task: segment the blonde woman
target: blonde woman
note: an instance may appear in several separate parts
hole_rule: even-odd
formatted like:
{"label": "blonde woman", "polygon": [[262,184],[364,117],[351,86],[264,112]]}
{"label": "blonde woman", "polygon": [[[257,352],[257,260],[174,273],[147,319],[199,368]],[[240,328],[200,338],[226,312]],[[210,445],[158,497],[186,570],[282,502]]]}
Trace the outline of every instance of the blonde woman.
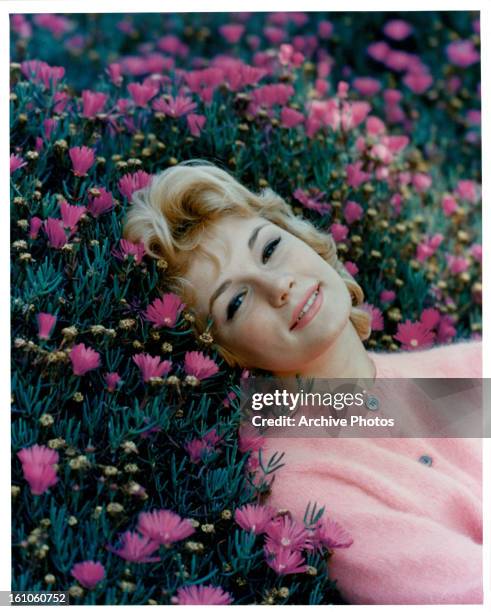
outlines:
{"label": "blonde woman", "polygon": [[[467,343],[408,353],[387,354],[367,352],[362,342],[370,336],[370,317],[360,306],[363,301],[363,292],[338,259],[333,238],[293,215],[289,206],[269,188],[255,195],[225,171],[202,160],[191,160],[156,175],[149,187],[134,194],[124,228],[126,239],[143,242],[149,255],[167,260],[166,289],[179,293],[195,314],[198,334],[211,322],[216,348],[229,364],[268,370],[277,375],[329,378],[481,377],[481,344]],[[352,547],[335,552],[329,568],[347,602],[354,604],[379,604],[482,603],[481,444],[477,439],[295,439],[268,439],[266,454],[285,450],[285,466],[278,471],[269,501],[273,506],[290,509],[294,517],[301,520],[308,500],[325,505],[327,514],[347,528],[355,540]]]}

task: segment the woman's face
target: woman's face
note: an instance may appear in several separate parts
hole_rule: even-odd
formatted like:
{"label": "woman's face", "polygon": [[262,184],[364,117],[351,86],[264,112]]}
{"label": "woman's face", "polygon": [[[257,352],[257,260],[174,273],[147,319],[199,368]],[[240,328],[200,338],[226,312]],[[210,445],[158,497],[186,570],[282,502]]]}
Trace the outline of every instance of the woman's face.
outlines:
{"label": "woman's face", "polygon": [[214,340],[235,354],[242,366],[269,370],[275,372],[301,372],[307,364],[318,357],[329,348],[348,323],[351,307],[351,297],[344,282],[336,271],[307,244],[287,231],[261,217],[246,218],[226,217],[210,228],[210,236],[201,244],[206,251],[213,254],[219,261],[219,267],[207,255],[196,256],[192,262],[187,276],[196,294],[196,312],[205,319],[210,315],[214,322]]}

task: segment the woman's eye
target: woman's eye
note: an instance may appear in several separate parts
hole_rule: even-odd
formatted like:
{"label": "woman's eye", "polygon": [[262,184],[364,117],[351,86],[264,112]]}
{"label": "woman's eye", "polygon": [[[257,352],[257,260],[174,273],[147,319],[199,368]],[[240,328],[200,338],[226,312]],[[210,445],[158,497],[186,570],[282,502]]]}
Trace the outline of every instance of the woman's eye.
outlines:
{"label": "woman's eye", "polygon": [[281,238],[278,238],[268,243],[263,250],[262,259],[263,264],[267,262],[273,254],[281,240]]}
{"label": "woman's eye", "polygon": [[231,320],[238,309],[242,303],[244,298],[246,294],[246,292],[242,292],[233,298],[228,305],[227,310],[227,320]]}

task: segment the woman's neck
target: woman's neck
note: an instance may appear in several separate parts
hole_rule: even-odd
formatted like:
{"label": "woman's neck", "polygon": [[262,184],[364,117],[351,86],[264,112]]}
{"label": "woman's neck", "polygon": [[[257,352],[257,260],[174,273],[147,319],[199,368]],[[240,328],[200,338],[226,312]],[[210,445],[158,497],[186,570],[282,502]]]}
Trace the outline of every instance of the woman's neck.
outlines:
{"label": "woman's neck", "polygon": [[285,377],[299,375],[303,377],[322,378],[363,378],[373,380],[375,376],[375,366],[368,354],[352,323],[348,321],[347,325],[329,348],[323,353],[312,361],[305,364],[299,372],[276,372],[276,376]]}

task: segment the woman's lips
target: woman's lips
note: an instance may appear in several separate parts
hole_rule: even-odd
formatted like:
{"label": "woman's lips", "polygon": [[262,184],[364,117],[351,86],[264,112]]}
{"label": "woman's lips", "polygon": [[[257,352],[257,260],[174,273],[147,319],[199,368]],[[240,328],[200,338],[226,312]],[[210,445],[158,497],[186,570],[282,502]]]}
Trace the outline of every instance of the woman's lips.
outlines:
{"label": "woman's lips", "polygon": [[[301,329],[304,327],[315,317],[321,306],[323,301],[323,294],[319,283],[309,290],[304,298],[295,309],[292,319],[292,323],[290,327],[290,331]],[[302,315],[300,319],[298,317],[301,315],[302,311],[312,297],[317,293],[317,294],[314,300],[311,304],[306,312]]]}

